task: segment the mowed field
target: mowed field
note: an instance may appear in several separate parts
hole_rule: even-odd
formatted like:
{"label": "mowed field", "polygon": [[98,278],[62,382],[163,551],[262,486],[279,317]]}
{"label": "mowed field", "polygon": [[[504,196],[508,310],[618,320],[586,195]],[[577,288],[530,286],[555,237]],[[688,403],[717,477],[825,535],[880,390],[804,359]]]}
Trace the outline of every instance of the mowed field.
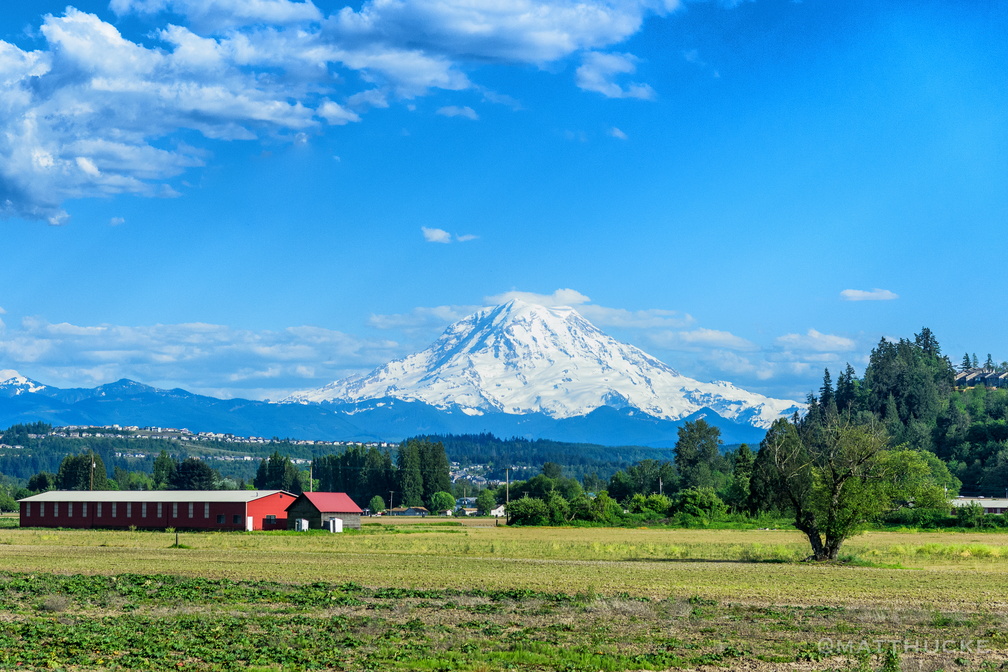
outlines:
{"label": "mowed field", "polygon": [[[1008,534],[870,532],[850,540],[844,550],[852,562],[836,564],[803,563],[808,543],[797,531],[494,527],[492,522],[429,520],[366,523],[362,531],[345,533],[179,533],[162,532],[30,529],[0,529],[0,570],[5,599],[0,665],[11,667],[190,669],[613,669],[894,669],[997,669],[1008,660]],[[106,642],[87,634],[92,623],[104,623],[97,632],[120,633]],[[138,647],[149,652],[142,664],[132,656]]]}

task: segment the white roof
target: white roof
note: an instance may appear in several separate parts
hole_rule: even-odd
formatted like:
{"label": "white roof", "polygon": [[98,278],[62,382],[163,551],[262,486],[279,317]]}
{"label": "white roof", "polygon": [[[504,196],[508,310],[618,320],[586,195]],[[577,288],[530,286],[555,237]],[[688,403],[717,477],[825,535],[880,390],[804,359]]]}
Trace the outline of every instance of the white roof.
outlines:
{"label": "white roof", "polygon": [[974,503],[976,503],[988,508],[1008,508],[1008,498],[985,498],[959,497],[951,500],[952,506],[965,506]]}
{"label": "white roof", "polygon": [[18,500],[25,502],[196,502],[248,502],[282,492],[294,499],[297,495],[279,490],[233,490],[211,491],[179,491],[165,490],[163,491],[50,491]]}

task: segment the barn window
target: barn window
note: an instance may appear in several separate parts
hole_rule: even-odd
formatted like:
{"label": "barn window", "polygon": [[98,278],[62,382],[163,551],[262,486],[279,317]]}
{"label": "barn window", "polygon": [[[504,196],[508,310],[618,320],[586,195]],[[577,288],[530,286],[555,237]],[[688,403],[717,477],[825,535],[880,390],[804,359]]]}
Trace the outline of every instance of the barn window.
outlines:
{"label": "barn window", "polygon": [[73,513],[73,504],[74,503],[70,502],[67,505],[67,515],[68,517],[72,517]]}
{"label": "barn window", "polygon": [[82,505],[82,517],[86,517],[87,515],[87,510],[88,506],[87,502],[83,502]]}
{"label": "barn window", "polygon": [[210,505],[207,501],[207,503],[204,503],[204,518],[208,519],[210,516]]}
{"label": "barn window", "polygon": [[241,516],[237,514],[233,515],[233,524],[238,526],[241,522]]}
{"label": "barn window", "polygon": [[26,505],[26,517],[31,517],[31,502],[27,502]]}
{"label": "barn window", "polygon": [[54,517],[58,517],[59,513],[59,503],[55,502],[53,506],[53,515]]}
{"label": "barn window", "polygon": [[102,515],[102,510],[103,506],[102,502],[98,502],[97,505],[97,511],[96,515],[100,518]]}
{"label": "barn window", "polygon": [[179,517],[178,516],[178,504],[177,502],[173,502],[172,507],[172,516],[175,518]]}
{"label": "barn window", "polygon": [[132,504],[130,501],[128,504],[127,502],[126,517],[131,519],[132,515]]}
{"label": "barn window", "polygon": [[274,525],[276,524],[276,516],[271,514],[265,517],[265,521],[267,524]]}
{"label": "barn window", "polygon": [[162,517],[162,503],[158,501],[157,506],[157,517],[160,518]]}
{"label": "barn window", "polygon": [[45,517],[45,503],[41,501],[40,506],[40,517]]}
{"label": "barn window", "polygon": [[225,523],[225,515],[223,514],[218,514],[216,518],[217,518],[217,524],[220,525],[224,525]]}
{"label": "barn window", "polygon": [[189,501],[188,506],[188,516],[190,519],[194,517],[194,503]]}
{"label": "barn window", "polygon": [[147,515],[147,504],[148,503],[144,502],[141,505],[141,517],[146,519]]}
{"label": "barn window", "polygon": [[111,505],[111,517],[113,518],[117,517],[117,504],[118,503],[114,502]]}

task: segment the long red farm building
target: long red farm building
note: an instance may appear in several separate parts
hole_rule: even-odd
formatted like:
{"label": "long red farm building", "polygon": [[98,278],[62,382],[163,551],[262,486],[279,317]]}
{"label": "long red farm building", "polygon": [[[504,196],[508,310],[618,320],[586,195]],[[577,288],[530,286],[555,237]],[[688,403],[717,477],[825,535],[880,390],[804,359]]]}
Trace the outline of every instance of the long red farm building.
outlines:
{"label": "long red farm building", "polygon": [[112,528],[164,529],[170,527],[179,529],[234,530],[287,530],[287,508],[298,496],[281,490],[236,490],[232,491],[50,491],[19,500],[21,527]]}

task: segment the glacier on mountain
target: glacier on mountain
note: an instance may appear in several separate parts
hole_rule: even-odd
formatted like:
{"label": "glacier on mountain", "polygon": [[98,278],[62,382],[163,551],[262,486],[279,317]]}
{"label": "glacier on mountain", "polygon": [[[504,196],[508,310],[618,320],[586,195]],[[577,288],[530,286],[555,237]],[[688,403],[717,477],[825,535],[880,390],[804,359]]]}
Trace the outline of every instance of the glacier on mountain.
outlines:
{"label": "glacier on mountain", "polygon": [[657,418],[675,421],[707,408],[728,420],[763,428],[800,408],[798,402],[772,398],[749,392],[723,381],[704,383],[687,377],[639,349],[608,336],[570,307],[547,307],[514,300],[500,306],[485,308],[449,326],[429,348],[381,366],[367,375],[336,381],[316,390],[294,393],[283,401],[290,403],[357,402],[388,397],[425,403],[441,409],[457,409],[468,415],[498,412],[520,415],[539,412],[556,419],[584,416],[603,406],[636,410]]}

